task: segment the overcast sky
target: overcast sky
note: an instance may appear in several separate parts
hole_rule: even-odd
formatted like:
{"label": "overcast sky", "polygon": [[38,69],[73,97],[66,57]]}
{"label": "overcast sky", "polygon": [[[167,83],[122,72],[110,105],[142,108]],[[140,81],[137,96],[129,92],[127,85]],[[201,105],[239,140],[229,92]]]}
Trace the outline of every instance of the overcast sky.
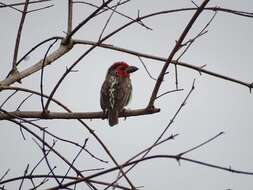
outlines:
{"label": "overcast sky", "polygon": [[[91,120],[84,121],[90,126],[109,148],[111,152],[120,163],[125,161],[154,142],[169,122],[190,90],[194,79],[196,87],[165,137],[175,134],[180,134],[175,140],[167,142],[150,153],[150,155],[161,154],[177,154],[199,144],[223,131],[225,134],[209,144],[186,155],[186,157],[226,167],[253,172],[253,161],[252,143],[253,129],[252,124],[253,106],[252,95],[246,87],[240,85],[191,70],[187,68],[178,67],[179,87],[185,90],[164,96],[155,102],[155,106],[162,111],[157,114],[120,119],[120,123],[111,129],[106,120]],[[197,40],[180,60],[195,66],[205,66],[206,69],[247,82],[253,82],[252,48],[253,38],[253,19],[219,12],[208,28],[208,33]],[[147,74],[138,57],[124,53],[100,48],[96,48],[77,65],[78,72],[71,73],[64,81],[54,97],[62,102],[73,111],[87,112],[92,111],[101,111],[99,103],[100,89],[108,67],[115,61],[125,61],[140,68],[132,77],[133,95],[129,109],[144,108],[147,104],[155,83]],[[236,190],[240,189],[249,190],[253,188],[252,180],[253,176],[249,176],[231,173],[182,161],[180,165],[174,160],[164,159],[158,159],[144,162],[130,172],[129,177],[136,186],[143,186],[145,190],[163,189],[167,188],[178,190],[214,189],[219,190],[231,189]],[[193,11],[189,11],[157,16],[143,21],[154,30],[150,31],[137,24],[131,26],[109,39],[105,43],[148,54],[167,58],[177,39],[192,16]],[[32,166],[42,157],[42,153],[29,134],[25,133],[27,140],[23,140],[18,126],[12,124],[6,121],[0,121],[0,177],[9,167],[11,170],[6,178],[22,175],[28,163]],[[54,36],[64,36],[67,22],[67,1],[56,0],[42,5],[55,5],[49,9],[29,14],[25,22],[20,45],[19,58],[37,44],[47,38]],[[1,81],[6,76],[11,67],[16,35],[21,14],[11,8],[0,8],[0,16],[2,29],[0,33],[0,52],[1,58],[0,71]],[[104,159],[109,160],[105,152],[87,131],[75,121],[37,121],[53,133],[61,137],[73,140],[82,144],[85,138],[90,138],[87,148],[93,153]],[[133,0],[117,9],[123,13],[135,18],[140,10],[140,16],[153,12],[186,7],[194,7],[190,0],[161,0],[157,1]],[[78,45],[69,53],[45,69],[44,91],[48,95],[65,70],[69,66],[86,50],[88,46]],[[90,40],[96,41],[110,13],[92,20],[75,35],[73,39]],[[210,1],[209,6],[214,6],[252,12],[253,8],[253,0],[224,0],[222,1]],[[21,71],[42,59],[49,44],[47,44],[30,55],[18,68]],[[208,21],[214,13],[206,10],[198,19],[187,37],[187,41],[198,33]],[[74,26],[86,18],[93,9],[86,5],[79,4],[74,6]],[[78,160],[77,165],[84,169],[114,166],[99,163],[86,155]],[[174,66],[171,65],[159,94],[175,88],[175,79]],[[37,73],[23,80],[21,84],[12,85],[39,90],[40,74]],[[105,32],[107,34],[127,22],[127,18],[114,14]],[[153,77],[157,77],[162,67],[162,62],[142,58]],[[55,147],[70,160],[75,156],[78,150],[59,142]],[[14,111],[27,94],[18,92],[3,109]],[[40,99],[34,96],[23,105],[22,110],[41,110]],[[1,92],[0,99],[0,105],[11,92]],[[67,169],[59,163],[56,171],[62,174]],[[56,111],[63,111],[56,106],[52,104],[49,110]],[[18,1],[6,0],[2,3],[13,3]],[[10,185],[8,189],[15,189],[17,184]],[[47,168],[41,168],[41,173],[48,172]],[[37,9],[43,4],[30,6]],[[95,3],[99,5],[101,1],[89,1]],[[114,174],[108,177],[116,177],[118,173]],[[203,2],[195,0],[197,4]]]}

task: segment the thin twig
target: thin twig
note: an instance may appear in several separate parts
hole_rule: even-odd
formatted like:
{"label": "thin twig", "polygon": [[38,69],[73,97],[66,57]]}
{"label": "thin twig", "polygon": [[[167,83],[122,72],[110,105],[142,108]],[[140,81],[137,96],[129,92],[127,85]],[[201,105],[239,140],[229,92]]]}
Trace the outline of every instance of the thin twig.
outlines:
{"label": "thin twig", "polygon": [[6,98],[0,106],[0,108],[4,108],[2,107],[9,101],[7,100],[11,100],[9,99],[14,96],[18,91],[16,90]]}
{"label": "thin twig", "polygon": [[42,8],[33,9],[29,11],[27,11],[27,14],[39,11],[43,10],[48,9],[54,6],[55,5],[47,5],[49,6],[40,7]]}
{"label": "thin twig", "polygon": [[[194,79],[191,90],[188,93],[178,109],[172,118],[169,122],[168,124],[159,136],[151,146],[143,152],[140,154],[144,154],[142,156],[142,158],[145,158],[155,146],[157,146],[158,143],[159,145],[162,138],[167,131],[170,127],[182,109],[186,103],[186,102],[190,96],[194,89],[195,79]],[[137,161],[136,163],[131,166],[126,172],[127,173],[135,167],[138,163]],[[118,179],[116,180],[119,180],[122,176]]]}
{"label": "thin twig", "polygon": [[[0,4],[0,8],[12,7],[17,6],[21,6],[25,4],[25,2],[20,2],[22,3],[14,3],[6,5],[2,5],[2,7]],[[43,3],[44,2],[53,1],[51,0],[36,0],[34,1],[30,1],[29,4]]]}
{"label": "thin twig", "polygon": [[[138,18],[126,24],[115,31],[110,35],[109,34],[108,38],[112,36],[115,32],[118,32],[123,29],[129,26],[130,25],[142,20],[155,16],[165,14],[184,11],[192,11],[197,9],[195,8],[183,8],[179,9],[169,10],[152,13]],[[41,69],[41,61],[33,66],[21,72],[20,73],[19,75],[14,77],[10,77],[0,82],[0,86],[3,85],[9,85],[20,80],[33,73]],[[249,17],[253,18],[253,13],[229,9],[227,9],[216,7],[208,7],[204,9],[206,10],[213,11],[220,11],[225,12],[231,14],[235,14],[240,16]],[[57,50],[56,51],[49,60],[47,65],[51,63],[60,57],[67,52],[72,48],[72,43],[67,45],[69,46],[62,46]],[[236,82],[243,85],[248,87],[251,90],[253,86],[252,82],[251,84],[247,83],[234,79],[230,81]],[[199,71],[198,67],[183,63],[186,67],[195,69],[195,70]],[[214,76],[218,76],[220,75],[215,73],[211,74],[213,72],[208,73]],[[101,45],[96,42],[97,46]]]}
{"label": "thin twig", "polygon": [[[81,149],[80,147],[80,149],[72,161],[71,163],[73,166],[75,162],[85,148],[86,144],[87,144],[88,138],[86,138],[84,143],[82,147]],[[64,176],[66,177],[70,171],[71,169],[71,167],[69,167]],[[65,178],[64,177],[61,181],[61,184],[64,182]]]}
{"label": "thin twig", "polygon": [[41,104],[43,112],[44,113],[45,113],[49,110],[45,109],[43,95],[44,94],[43,89],[43,83],[44,71],[44,67],[46,59],[50,50],[53,46],[58,40],[59,39],[55,39],[55,41],[50,45],[45,54],[43,59],[41,71],[40,82],[40,86],[41,100]]}
{"label": "thin twig", "polygon": [[144,68],[148,75],[151,79],[156,81],[157,79],[152,76],[148,70],[144,62],[139,55],[138,58],[142,64]]}
{"label": "thin twig", "polygon": [[[29,89],[26,89],[18,87],[7,87],[1,90],[5,90],[9,89],[10,90],[29,92],[29,93],[39,95],[37,96],[42,96],[40,93]],[[46,133],[55,138],[61,141],[72,144],[80,148],[82,148],[82,146],[77,143],[76,143],[72,141],[61,138],[45,130]],[[7,112],[9,113],[5,115],[9,115],[12,118],[17,118],[21,120],[26,123],[31,123],[31,121],[25,120],[23,119],[26,117],[19,117],[18,114],[17,115],[12,113],[13,112]],[[85,149],[84,149],[91,157],[103,163],[108,163],[108,161],[104,160],[100,158],[99,158],[90,152],[89,150]],[[72,112],[68,109],[68,108],[58,101],[54,99],[52,101],[70,113]],[[41,130],[44,130],[44,129],[39,127],[39,126],[34,124],[35,126]],[[47,95],[43,95],[46,99],[47,98],[49,97]],[[23,112],[19,111],[15,113],[22,113]],[[43,115],[41,111],[40,115]],[[78,118],[77,118],[75,119],[80,119]],[[22,129],[23,128],[19,129],[22,130]],[[1,112],[0,115],[2,114]],[[102,112],[101,114],[103,114]]]}
{"label": "thin twig", "polygon": [[176,89],[178,89],[178,69],[177,64],[174,64],[175,72],[175,81]]}
{"label": "thin twig", "polygon": [[[175,69],[175,79],[176,89],[178,89],[178,73],[177,64],[181,58],[187,51],[191,46],[196,39],[202,36],[207,33],[207,29],[206,31],[207,28],[211,23],[215,17],[217,13],[217,12],[216,10],[214,14],[209,21],[197,35],[192,39],[191,39],[185,43],[187,46],[176,60],[175,65],[174,63]],[[184,44],[183,45],[184,47]]]}
{"label": "thin twig", "polygon": [[[123,1],[118,5],[117,4],[110,7],[105,8],[95,15],[97,16],[109,10],[111,10],[116,6],[117,6],[121,5],[120,6],[129,2],[131,0],[127,0]],[[88,2],[79,1],[75,1],[72,3],[76,3],[88,5],[95,8],[98,8],[98,6]],[[123,17],[124,17],[132,21],[136,20],[127,15],[116,10],[115,11],[115,12]],[[152,28],[151,28],[146,25],[141,21],[141,20],[136,23],[138,24],[145,28],[149,30],[152,30]]]}
{"label": "thin twig", "polygon": [[[51,151],[55,145],[56,144],[56,140],[55,142],[54,140],[52,146],[49,147],[49,150],[46,151],[45,146],[46,139],[44,138],[46,138],[45,134],[45,130],[43,130],[42,139],[43,140],[42,143],[41,151],[43,152],[44,158],[46,162],[46,164],[49,170],[52,175],[55,176],[54,169],[56,169],[56,166],[55,166],[52,168],[49,162],[48,156]],[[54,177],[55,181],[59,184],[57,185],[61,185],[61,182],[59,181],[57,177]],[[48,155],[47,153],[48,151]]]}
{"label": "thin twig", "polygon": [[161,97],[170,93],[181,91],[185,90],[183,89],[174,89],[176,90],[171,90],[163,93],[157,96],[156,99],[161,98]]}
{"label": "thin twig", "polygon": [[122,0],[119,0],[117,4],[112,10],[112,11],[105,24],[99,36],[98,41],[100,41],[102,37],[104,32],[105,32],[106,28],[108,25],[112,17],[115,12],[121,1]]}
{"label": "thin twig", "polygon": [[21,127],[19,129],[21,134],[24,141],[26,140],[24,133]]}
{"label": "thin twig", "polygon": [[20,41],[21,39],[21,35],[25,19],[27,12],[29,1],[30,0],[26,0],[26,2],[25,2],[23,10],[22,15],[19,26],[17,35],[16,40],[15,46],[13,59],[12,66],[12,71],[15,72],[17,71],[16,65],[17,61],[18,54]]}
{"label": "thin twig", "polygon": [[29,167],[29,164],[28,164],[24,172],[24,177],[21,181],[20,183],[19,190],[21,190],[26,174],[27,175]]}
{"label": "thin twig", "polygon": [[[215,77],[232,82],[236,83],[243,86],[248,87],[249,89],[253,88],[252,83],[250,82],[245,82],[228,76],[224,75],[205,69],[203,68],[207,65],[205,64],[201,66],[197,66],[184,62],[177,62],[176,60],[172,60],[171,63],[172,64],[176,64],[179,66],[191,69],[196,71],[201,74],[204,73],[211,76]],[[102,43],[103,44],[98,45],[99,47],[113,50],[123,52],[140,57],[147,58],[153,60],[161,61],[162,62],[166,62],[167,58],[143,53],[131,50],[120,47]],[[73,40],[74,45],[75,44],[78,44],[95,45],[97,42],[82,40]]]}
{"label": "thin twig", "polygon": [[[10,5],[0,2],[0,8],[3,8],[8,7],[21,13],[22,13],[22,11]],[[1,7],[1,5],[2,5],[2,6]]]}
{"label": "thin twig", "polygon": [[0,181],[0,182],[7,176],[10,171],[10,169],[7,169],[5,173],[1,176]]}
{"label": "thin twig", "polygon": [[[128,163],[137,158],[143,154],[144,154],[152,148],[158,147],[157,146],[162,144],[170,140],[175,140],[173,139],[179,135],[180,134],[175,134],[174,136],[173,134],[168,137],[163,139],[158,142],[159,143],[153,144],[147,148],[146,148],[140,152],[133,156],[129,159],[123,164],[121,165],[124,165]],[[118,181],[123,177],[121,176],[123,175],[118,175],[117,179],[112,182],[111,185],[104,189],[105,190],[117,183],[117,181]],[[127,173],[129,172],[131,167],[125,172]],[[120,172],[118,173],[120,174]]]}
{"label": "thin twig", "polygon": [[213,15],[206,25],[202,28],[200,32],[192,39],[191,39],[184,44],[187,44],[187,46],[184,50],[176,60],[177,61],[179,61],[181,58],[191,46],[196,40],[202,36],[207,33],[207,30],[206,30],[214,19],[217,14],[217,11],[215,11]]}
{"label": "thin twig", "polygon": [[72,30],[71,33],[68,34],[65,40],[68,42],[77,31],[82,27],[96,15],[99,11],[105,7],[112,1],[114,0],[108,0],[104,3],[98,8],[93,12],[85,19]]}
{"label": "thin twig", "polygon": [[25,101],[29,99],[33,94],[30,94],[23,100],[22,101],[17,108],[16,111],[20,110],[21,106],[25,103]]}
{"label": "thin twig", "polygon": [[[151,156],[132,161],[128,163],[122,165],[118,167],[115,167],[99,172],[86,177],[87,178],[80,178],[76,180],[72,181],[62,185],[61,187],[54,187],[47,189],[50,190],[56,190],[60,188],[65,188],[72,185],[77,184],[81,182],[86,181],[93,178],[112,172],[119,169],[119,167],[127,167],[133,165],[137,163],[146,161],[150,160],[159,159],[171,159],[178,160],[178,155],[153,155],[155,156]],[[180,157],[179,159],[188,162],[193,163],[199,165],[217,169],[234,173],[248,175],[252,176],[253,174],[253,172],[251,172],[240,170],[233,169],[230,167],[225,167],[217,165],[204,162],[197,160],[184,157]]]}
{"label": "thin twig", "polygon": [[26,57],[30,54],[36,49],[45,43],[46,43],[52,40],[61,39],[62,41],[63,37],[61,37],[55,36],[57,37],[52,37],[45,40],[39,43],[32,48],[30,48],[32,49],[28,51],[17,63],[18,66],[23,60],[25,60]]}
{"label": "thin twig", "polygon": [[154,106],[154,102],[156,98],[157,94],[159,90],[165,74],[174,56],[179,49],[180,49],[183,42],[183,41],[190,30],[194,23],[209,1],[210,0],[204,0],[200,7],[198,8],[187,25],[177,41],[176,45],[174,47],[169,55],[169,56],[164,65],[157,80],[151,95],[147,108],[148,108],[152,109]]}
{"label": "thin twig", "polygon": [[[34,132],[24,125],[18,122],[14,119],[9,119],[9,121],[16,124],[21,127],[28,132],[42,143],[44,143],[46,147],[50,149],[51,146],[40,137]],[[73,170],[74,171],[75,171],[78,176],[84,177],[80,171],[72,165],[71,164],[69,161],[53,148],[50,150],[53,152],[60,158],[61,158],[69,167],[70,165]],[[35,124],[28,121],[25,121],[28,123],[32,125],[39,126]],[[8,114],[9,113],[2,109],[0,109],[1,112],[4,112]],[[88,183],[90,182],[85,182],[90,186],[91,186],[93,185]]]}
{"label": "thin twig", "polygon": [[179,157],[183,156],[183,155],[193,151],[194,150],[195,150],[203,146],[208,143],[209,143],[214,140],[220,136],[224,134],[224,132],[221,132],[219,133],[213,137],[198,145],[193,147],[194,148],[190,148],[190,149],[178,154]]}

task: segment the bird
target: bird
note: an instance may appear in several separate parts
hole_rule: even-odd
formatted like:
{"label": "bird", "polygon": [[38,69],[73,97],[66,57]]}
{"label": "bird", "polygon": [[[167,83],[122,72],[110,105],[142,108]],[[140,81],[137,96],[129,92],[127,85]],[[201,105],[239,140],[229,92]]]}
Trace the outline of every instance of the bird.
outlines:
{"label": "bird", "polygon": [[130,76],[130,74],[138,70],[138,68],[134,66],[131,66],[127,63],[123,61],[119,61],[112,64],[107,71],[107,73],[104,81],[101,88],[100,95],[100,105],[105,115],[106,114],[107,114],[109,125],[112,126],[118,124],[118,114],[123,111],[125,106],[128,104],[131,97],[132,91],[132,86]]}

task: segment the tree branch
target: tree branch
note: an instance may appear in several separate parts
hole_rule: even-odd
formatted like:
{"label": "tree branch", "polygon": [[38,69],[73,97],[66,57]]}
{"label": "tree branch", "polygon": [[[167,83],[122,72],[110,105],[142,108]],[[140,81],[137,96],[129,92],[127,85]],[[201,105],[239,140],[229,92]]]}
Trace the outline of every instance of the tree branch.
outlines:
{"label": "tree branch", "polygon": [[[17,74],[13,74],[9,76],[5,79],[0,82],[0,86],[7,86],[18,81],[19,81],[24,78],[38,71],[42,68],[44,59],[41,59],[39,62],[28,68]],[[65,45],[61,45],[57,50],[52,53],[46,58],[44,63],[44,67],[51,64],[53,62],[62,56],[69,51],[73,47]]]}
{"label": "tree branch", "polygon": [[180,49],[183,42],[183,41],[194,23],[209,1],[210,0],[205,0],[197,10],[189,22],[186,27],[177,41],[177,42],[171,52],[162,69],[154,87],[150,100],[148,104],[147,108],[153,108],[154,106],[154,102],[157,96],[157,94],[163,81],[163,79],[168,67],[177,51]]}
{"label": "tree branch", "polygon": [[24,23],[27,12],[28,7],[29,3],[29,0],[25,0],[27,1],[25,2],[23,10],[22,15],[19,26],[17,35],[16,40],[14,51],[14,53],[12,65],[12,70],[11,74],[14,73],[12,74],[17,74],[18,70],[17,72],[17,68],[16,66],[18,54],[20,41],[21,40],[21,36]]}
{"label": "tree branch", "polygon": [[[4,113],[0,113],[0,120],[12,119],[17,117],[24,118],[29,118],[48,119],[103,119],[107,118],[107,115],[102,112],[75,112],[71,113],[65,112],[50,112],[46,114],[40,111],[14,111],[12,112],[8,112],[8,114]],[[152,114],[160,112],[160,109],[156,108],[152,110],[143,109],[127,110],[126,109],[124,113],[120,113],[118,117],[128,117],[146,115]]]}
{"label": "tree branch", "polygon": [[[239,84],[247,87],[250,89],[252,89],[253,88],[253,84],[250,82],[246,82],[227,76],[221,74],[205,69],[201,66],[196,66],[188,63],[175,60],[173,60],[172,59],[171,64],[175,64],[178,66],[180,66],[188,68],[199,72],[200,73],[204,73],[208,75],[222,79]],[[98,45],[99,47],[109,49],[126,53],[137,56],[137,57],[141,57],[153,60],[161,61],[162,62],[166,62],[167,58],[154,55],[147,54],[136,51],[135,51],[120,47],[109,44],[108,44],[103,43]],[[72,41],[75,44],[82,44],[93,45],[97,43],[93,41],[83,40],[76,40],[78,39]]]}

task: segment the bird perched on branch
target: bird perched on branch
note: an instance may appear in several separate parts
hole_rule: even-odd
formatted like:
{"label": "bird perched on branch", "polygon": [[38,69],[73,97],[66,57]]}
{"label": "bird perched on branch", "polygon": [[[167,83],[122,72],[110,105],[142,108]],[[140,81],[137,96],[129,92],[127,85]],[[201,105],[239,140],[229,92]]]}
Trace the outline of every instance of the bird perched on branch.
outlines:
{"label": "bird perched on branch", "polygon": [[130,74],[138,70],[138,68],[134,66],[129,66],[127,63],[123,62],[115,62],[114,64],[110,66],[108,70],[106,75],[105,80],[101,88],[100,100],[100,104],[103,111],[108,114],[109,125],[112,126],[118,124],[118,115],[122,110],[123,112],[124,108],[129,102],[131,95],[132,91],[132,87],[130,78]]}

